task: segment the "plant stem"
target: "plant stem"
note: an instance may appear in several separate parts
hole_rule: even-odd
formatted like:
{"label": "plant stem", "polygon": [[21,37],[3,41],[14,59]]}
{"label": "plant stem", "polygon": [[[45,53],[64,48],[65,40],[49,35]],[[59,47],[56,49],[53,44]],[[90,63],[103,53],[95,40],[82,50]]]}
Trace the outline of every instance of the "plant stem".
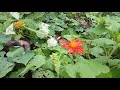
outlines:
{"label": "plant stem", "polygon": [[[35,33],[42,33],[42,32],[37,31],[37,30],[30,28],[24,25],[23,27],[26,29]],[[48,35],[47,37],[51,38],[53,36]],[[43,33],[43,34],[44,34],[45,33]]]}
{"label": "plant stem", "polygon": [[27,27],[24,25],[23,27],[28,30],[36,33],[37,31],[31,28]]}
{"label": "plant stem", "polygon": [[116,49],[118,47],[114,46],[111,52],[108,57],[110,60],[111,56]]}
{"label": "plant stem", "polygon": [[103,47],[105,54],[106,58],[108,58],[108,55],[105,47]]}

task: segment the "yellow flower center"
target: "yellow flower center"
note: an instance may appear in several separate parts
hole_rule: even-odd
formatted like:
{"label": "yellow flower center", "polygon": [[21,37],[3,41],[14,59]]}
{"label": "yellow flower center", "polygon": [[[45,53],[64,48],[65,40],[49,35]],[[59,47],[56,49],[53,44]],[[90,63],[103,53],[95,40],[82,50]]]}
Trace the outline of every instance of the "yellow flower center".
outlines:
{"label": "yellow flower center", "polygon": [[77,43],[75,42],[70,42],[70,46],[74,48],[75,47],[77,47]]}

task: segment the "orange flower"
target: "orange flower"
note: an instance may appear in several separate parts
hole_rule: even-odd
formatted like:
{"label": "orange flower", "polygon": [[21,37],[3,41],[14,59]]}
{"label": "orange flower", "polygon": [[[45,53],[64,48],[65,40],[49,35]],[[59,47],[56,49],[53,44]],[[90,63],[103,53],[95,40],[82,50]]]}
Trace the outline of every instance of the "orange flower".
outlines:
{"label": "orange flower", "polygon": [[68,50],[69,55],[71,53],[73,53],[75,56],[76,53],[83,54],[84,52],[82,47],[80,46],[85,44],[85,42],[81,42],[81,41],[77,39],[73,39],[70,43],[65,44],[61,47],[69,49]]}
{"label": "orange flower", "polygon": [[19,22],[15,22],[15,28],[18,29],[22,28],[23,24],[22,22],[18,21]]}

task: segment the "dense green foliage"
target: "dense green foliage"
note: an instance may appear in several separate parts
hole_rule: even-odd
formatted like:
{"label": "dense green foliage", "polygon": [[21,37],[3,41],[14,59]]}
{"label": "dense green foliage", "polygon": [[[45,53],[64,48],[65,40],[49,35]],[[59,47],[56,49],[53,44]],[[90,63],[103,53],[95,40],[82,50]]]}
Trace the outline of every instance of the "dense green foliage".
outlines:
{"label": "dense green foliage", "polygon": [[[0,12],[0,77],[3,78],[58,78],[116,78],[120,77],[120,22],[120,13],[118,12],[19,12],[20,18],[19,16],[19,20],[15,19],[10,13],[11,12]],[[86,43],[83,47],[85,54],[81,55],[77,54],[76,56],[71,55],[73,54],[68,54],[67,49],[62,48],[60,45],[54,46],[48,46],[47,40],[50,38],[46,36],[48,35],[53,36],[57,33],[61,33],[62,36],[69,40],[76,38],[82,41],[86,42]],[[19,40],[25,37],[26,36],[30,38],[30,43],[31,49],[30,51],[26,51],[21,47],[9,47],[9,49],[7,52],[5,47],[6,43],[10,40]],[[16,34],[5,34],[6,30],[11,24],[17,22],[15,21],[20,21],[24,23],[27,27],[18,29],[13,28],[14,33]],[[42,33],[40,26],[42,22],[43,23],[50,25],[46,27],[48,27],[49,32]],[[90,26],[87,27],[85,24],[81,24],[82,22],[83,21],[89,22]]]}

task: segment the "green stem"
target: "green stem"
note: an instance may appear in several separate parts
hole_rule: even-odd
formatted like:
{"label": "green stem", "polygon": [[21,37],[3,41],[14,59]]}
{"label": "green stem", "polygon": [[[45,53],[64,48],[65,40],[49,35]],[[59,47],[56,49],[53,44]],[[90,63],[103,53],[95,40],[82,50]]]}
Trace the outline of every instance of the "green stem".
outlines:
{"label": "green stem", "polygon": [[27,27],[24,25],[23,27],[28,30],[36,33],[37,31],[31,28]]}
{"label": "green stem", "polygon": [[[28,27],[24,25],[23,27],[26,29],[35,33],[41,33],[43,32],[40,32],[34,29]],[[51,37],[49,34],[47,37]],[[44,34],[45,33],[43,33],[43,34]]]}
{"label": "green stem", "polygon": [[106,58],[108,58],[107,52],[105,47],[103,47],[105,54]]}
{"label": "green stem", "polygon": [[111,52],[108,57],[110,59],[112,54],[113,54],[117,47],[114,46]]}

